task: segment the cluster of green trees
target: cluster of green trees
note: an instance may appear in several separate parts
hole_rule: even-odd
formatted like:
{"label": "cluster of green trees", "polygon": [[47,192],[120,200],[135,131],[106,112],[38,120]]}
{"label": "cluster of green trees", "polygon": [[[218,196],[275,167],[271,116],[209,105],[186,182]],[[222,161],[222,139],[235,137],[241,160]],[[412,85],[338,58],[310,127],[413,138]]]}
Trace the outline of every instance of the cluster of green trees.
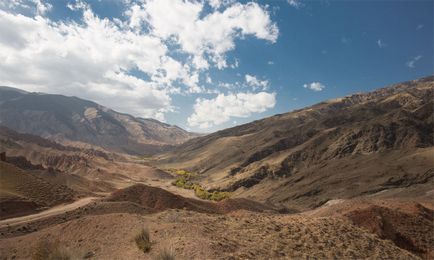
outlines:
{"label": "cluster of green trees", "polygon": [[178,187],[186,189],[190,189],[194,190],[196,196],[202,199],[217,201],[219,201],[230,197],[230,192],[215,191],[211,192],[208,191],[198,184],[193,182],[192,179],[196,174],[192,172],[190,172],[183,170],[172,170],[170,171],[180,176],[177,178],[172,183],[172,184]]}

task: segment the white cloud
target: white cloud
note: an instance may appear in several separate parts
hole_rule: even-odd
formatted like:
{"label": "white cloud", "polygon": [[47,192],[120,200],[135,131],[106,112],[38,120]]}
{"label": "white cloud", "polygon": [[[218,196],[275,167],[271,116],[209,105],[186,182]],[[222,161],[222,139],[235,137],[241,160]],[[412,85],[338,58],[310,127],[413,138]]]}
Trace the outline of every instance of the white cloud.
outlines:
{"label": "white cloud", "polygon": [[278,36],[278,28],[271,20],[267,10],[256,3],[252,2],[246,4],[234,3],[222,11],[216,10],[206,15],[201,16],[205,5],[201,2],[194,2],[178,0],[150,0],[141,5],[139,11],[135,5],[135,9],[125,13],[134,21],[133,25],[137,25],[141,23],[137,19],[148,24],[152,34],[164,40],[171,40],[176,42],[181,47],[182,51],[193,56],[193,63],[197,69],[204,69],[208,68],[210,62],[220,69],[227,68],[225,53],[235,48],[235,39],[250,35],[254,36],[259,39],[263,39],[271,42],[275,42]]}
{"label": "white cloud", "polygon": [[248,85],[254,89],[254,90],[258,88],[262,88],[263,90],[267,89],[269,83],[268,80],[261,80],[256,77],[252,75],[246,74],[245,76],[245,80],[247,84]]}
{"label": "white cloud", "polygon": [[299,8],[302,7],[302,2],[301,4],[300,0],[287,0],[288,4],[293,7],[295,8]]}
{"label": "white cloud", "polygon": [[[213,67],[222,68],[238,66],[238,58],[231,66],[226,63],[226,52],[234,49],[236,41],[248,35],[274,43],[278,36],[278,28],[272,21],[266,8],[256,3],[239,4],[231,0],[213,1],[214,10],[205,9],[205,3],[197,1],[169,0],[130,1],[124,0],[126,20],[98,17],[84,0],[71,1],[66,5],[78,15],[77,20],[55,21],[43,16],[52,6],[41,0],[14,0],[6,3],[0,1],[0,78],[0,84],[18,87],[31,91],[39,91],[77,96],[95,101],[112,108],[139,116],[163,119],[165,113],[173,110],[171,103],[173,93],[189,94],[194,93],[216,93],[216,91],[204,88],[201,84],[205,82],[212,83],[211,79],[201,75]],[[22,8],[32,9],[31,14],[26,10],[26,16],[20,14]]]}
{"label": "white cloud", "polygon": [[212,8],[217,9],[223,6],[226,6],[231,4],[235,2],[235,0],[208,0],[209,4]]}
{"label": "white cloud", "polygon": [[206,76],[206,83],[211,84],[213,83],[212,79],[209,75],[208,73]]}
{"label": "white cloud", "polygon": [[219,87],[229,89],[234,89],[238,87],[239,85],[239,83],[238,82],[234,83],[220,82],[218,84]]}
{"label": "white cloud", "polygon": [[65,6],[68,6],[66,7],[73,11],[83,10],[87,8],[89,8],[88,4],[82,1],[78,0],[75,1],[77,2],[73,3],[69,3]]}
{"label": "white cloud", "polygon": [[19,11],[21,10],[30,11],[38,15],[44,15],[44,14],[52,9],[52,5],[41,0],[8,0],[4,1],[0,1],[0,9],[5,9],[11,11]]}
{"label": "white cloud", "polygon": [[270,65],[274,65],[274,61],[268,61],[267,64]]}
{"label": "white cloud", "polygon": [[229,66],[234,69],[239,67],[239,59],[235,59],[234,63],[231,65]]}
{"label": "white cloud", "polygon": [[411,68],[415,68],[415,66],[416,62],[422,58],[422,56],[420,55],[413,57],[410,61],[406,62],[407,67]]}
{"label": "white cloud", "polygon": [[422,30],[420,29],[424,28],[424,24],[418,24],[416,28],[416,30]]}
{"label": "white cloud", "polygon": [[19,87],[32,91],[45,91],[51,93],[74,95],[94,100],[112,108],[142,116],[153,117],[158,112],[170,110],[170,98],[168,90],[170,86],[159,85],[154,82],[147,82],[139,78],[127,74],[127,70],[136,69],[155,77],[161,70],[165,70],[167,74],[166,78],[174,77],[165,66],[164,61],[166,57],[167,49],[158,38],[145,35],[135,34],[130,31],[125,31],[106,19],[100,19],[94,15],[90,9],[85,9],[84,14],[84,24],[58,22],[54,23],[46,18],[39,16],[33,18],[20,15],[11,14],[0,10],[0,60],[0,84]]}
{"label": "white cloud", "polygon": [[325,87],[324,85],[319,82],[313,82],[309,84],[304,84],[303,87],[314,91],[322,91]]}
{"label": "white cloud", "polygon": [[221,0],[209,0],[209,5],[214,8],[219,8],[221,6],[222,2]]}
{"label": "white cloud", "polygon": [[228,122],[234,117],[244,118],[249,116],[253,113],[263,112],[275,106],[275,93],[260,92],[258,93],[241,93],[224,95],[226,94],[219,94],[215,99],[208,99],[198,98],[194,106],[194,112],[188,119],[189,126],[205,129]]}
{"label": "white cloud", "polygon": [[52,5],[48,3],[43,3],[43,1],[39,0],[32,0],[36,6],[37,14],[43,15],[44,14],[50,10],[52,9]]}
{"label": "white cloud", "polygon": [[136,29],[140,29],[146,17],[145,18],[145,13],[143,13],[140,6],[136,4],[135,4],[131,6],[130,9],[125,12],[125,13],[129,18],[129,26],[132,28]]}
{"label": "white cloud", "polygon": [[383,48],[387,47],[386,43],[385,43],[380,39],[378,39],[377,42],[377,44],[379,48]]}

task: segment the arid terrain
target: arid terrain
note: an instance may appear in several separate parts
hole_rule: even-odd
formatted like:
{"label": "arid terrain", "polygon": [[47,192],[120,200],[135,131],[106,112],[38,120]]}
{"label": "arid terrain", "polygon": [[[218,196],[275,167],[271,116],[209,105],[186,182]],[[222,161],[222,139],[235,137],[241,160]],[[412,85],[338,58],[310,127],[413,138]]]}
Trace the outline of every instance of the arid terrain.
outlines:
{"label": "arid terrain", "polygon": [[[317,207],[332,199],[352,198],[363,195],[400,197],[399,192],[405,197],[426,197],[431,195],[434,174],[433,167],[433,96],[434,84],[432,76],[418,80],[397,84],[368,93],[362,93],[320,103],[307,108],[271,117],[190,140],[167,153],[156,156],[156,163],[163,167],[185,169],[198,173],[198,180],[209,189],[228,190],[240,196],[287,206],[296,206],[302,209]],[[414,188],[414,192],[406,192]]]}
{"label": "arid terrain", "polygon": [[[203,136],[157,122],[151,122],[118,113],[86,101],[63,97],[60,103],[50,101],[51,105],[68,104],[60,114],[50,114],[60,108],[42,107],[39,99],[55,99],[59,96],[21,92],[11,88],[2,88],[0,105],[0,259],[163,259],[163,253],[178,259],[434,259],[434,175],[433,106],[434,77],[428,77],[387,87],[373,92],[356,94]],[[148,235],[146,247],[140,246],[137,237],[143,231]],[[72,129],[87,129],[77,134]],[[110,141],[119,135],[121,139]]]}
{"label": "arid terrain", "polygon": [[143,155],[165,150],[198,135],[184,130],[176,126],[172,126],[152,119],[137,118],[126,114],[119,113],[90,101],[77,98],[41,93],[32,93],[13,88],[0,86],[0,113],[1,125],[23,133],[33,134],[60,142],[80,147],[94,145],[120,152]]}

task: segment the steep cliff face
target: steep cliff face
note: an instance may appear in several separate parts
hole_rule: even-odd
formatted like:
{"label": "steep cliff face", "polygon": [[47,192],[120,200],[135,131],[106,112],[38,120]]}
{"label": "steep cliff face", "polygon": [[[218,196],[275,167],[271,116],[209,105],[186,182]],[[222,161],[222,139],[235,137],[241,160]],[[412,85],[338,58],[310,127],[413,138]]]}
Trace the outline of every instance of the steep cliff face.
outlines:
{"label": "steep cliff face", "polygon": [[19,132],[32,134],[59,141],[71,141],[87,143],[115,151],[133,154],[148,154],[158,152],[183,142],[198,135],[186,131],[176,126],[169,125],[152,119],[137,118],[130,115],[119,113],[90,101],[85,100],[74,97],[36,93],[31,93],[8,87],[0,87],[0,124]]}
{"label": "steep cliff face", "polygon": [[[421,172],[410,171],[405,178],[413,178],[415,174],[427,174],[428,180],[432,177],[432,163],[427,156],[433,147],[433,96],[434,84],[433,77],[398,84],[369,93],[353,95],[317,104],[307,108],[275,116],[194,139],[180,146],[175,150],[157,157],[158,164],[173,168],[184,168],[201,173],[202,181],[211,188],[230,190],[244,196],[256,196],[260,199],[270,199],[276,202],[300,200],[306,197],[314,197],[324,192],[319,187],[320,179],[329,176],[331,183],[343,182],[335,187],[346,189],[351,179],[382,180],[377,174],[391,178],[394,173],[402,177],[407,173],[393,170],[402,162],[402,167],[418,168]],[[314,186],[298,187],[298,191],[292,194],[294,185],[302,179],[306,182],[318,182],[318,187]],[[403,158],[421,159],[421,167],[411,167],[411,162],[399,161]],[[370,173],[354,171],[357,167],[368,169],[364,163],[369,162],[376,166],[369,169]],[[357,192],[371,192],[382,187],[368,185]],[[352,169],[339,170],[339,165],[350,165]],[[381,166],[389,163],[389,168]],[[311,202],[311,206],[321,201]],[[346,170],[347,176],[341,174]]]}

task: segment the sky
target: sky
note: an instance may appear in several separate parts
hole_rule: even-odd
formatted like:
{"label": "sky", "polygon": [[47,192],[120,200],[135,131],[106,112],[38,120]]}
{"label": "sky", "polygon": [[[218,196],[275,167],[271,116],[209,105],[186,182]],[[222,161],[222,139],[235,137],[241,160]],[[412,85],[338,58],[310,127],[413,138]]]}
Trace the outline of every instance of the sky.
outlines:
{"label": "sky", "polygon": [[94,101],[104,106],[139,117],[152,118],[196,132],[211,132],[297,109],[326,100],[359,92],[364,92],[398,82],[415,79],[433,74],[433,1],[427,0],[340,1],[326,0],[307,1],[302,0],[245,1],[227,0],[192,1],[184,0],[1,0],[0,8],[0,84],[31,91],[74,96]]}

